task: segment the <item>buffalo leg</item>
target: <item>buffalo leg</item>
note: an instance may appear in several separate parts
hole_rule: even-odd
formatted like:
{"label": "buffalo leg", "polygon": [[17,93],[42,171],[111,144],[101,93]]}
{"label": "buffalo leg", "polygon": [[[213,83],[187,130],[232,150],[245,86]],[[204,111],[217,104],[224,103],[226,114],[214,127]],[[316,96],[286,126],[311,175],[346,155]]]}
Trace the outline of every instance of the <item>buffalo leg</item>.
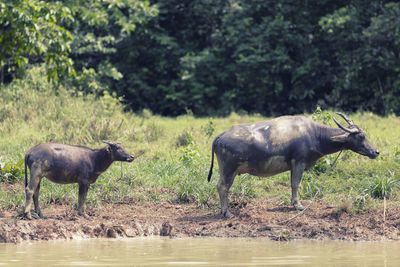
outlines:
{"label": "buffalo leg", "polygon": [[26,197],[26,202],[24,212],[24,216],[28,219],[32,219],[32,216],[30,210],[31,210],[32,200],[34,193],[40,182],[41,177],[40,171],[39,171],[36,169],[32,168],[31,170],[30,179],[28,184],[25,189]]}
{"label": "buffalo leg", "polygon": [[39,180],[39,181],[34,194],[33,195],[33,199],[35,211],[37,215],[41,218],[45,218],[44,217],[41,212],[39,205],[39,196],[40,184],[41,180]]}
{"label": "buffalo leg", "polygon": [[87,184],[80,183],[79,186],[78,204],[78,213],[80,216],[87,217],[87,216],[85,213],[85,203],[87,195],[88,189],[89,189],[89,185]]}
{"label": "buffalo leg", "polygon": [[229,212],[228,192],[233,183],[236,174],[237,173],[230,171],[227,176],[224,171],[221,171],[220,176],[220,178],[218,182],[217,187],[220,199],[221,209],[221,214],[226,218],[232,218],[233,214]]}
{"label": "buffalo leg", "polygon": [[297,196],[298,190],[302,177],[303,172],[305,167],[305,164],[296,162],[293,160],[291,165],[291,185],[292,191],[291,204],[298,210],[304,210],[304,208],[299,201]]}

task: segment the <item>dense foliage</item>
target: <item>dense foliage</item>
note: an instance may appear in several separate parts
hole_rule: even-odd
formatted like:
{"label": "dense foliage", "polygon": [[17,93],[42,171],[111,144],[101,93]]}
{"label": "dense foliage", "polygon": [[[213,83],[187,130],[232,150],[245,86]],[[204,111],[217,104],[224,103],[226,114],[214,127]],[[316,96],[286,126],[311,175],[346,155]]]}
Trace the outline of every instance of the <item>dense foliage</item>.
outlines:
{"label": "dense foliage", "polygon": [[42,62],[46,62],[48,78],[57,79],[61,76],[75,74],[72,65],[72,61],[68,56],[70,49],[71,33],[60,25],[66,22],[72,20],[70,10],[59,3],[47,3],[43,1],[35,0],[0,0],[0,66],[1,70],[0,79],[1,83],[9,81],[25,66],[30,63]]}
{"label": "dense foliage", "polygon": [[[127,108],[137,111],[147,108],[154,113],[166,115],[178,115],[191,111],[197,115],[222,115],[237,111],[274,115],[312,111],[318,105],[347,111],[368,110],[384,115],[391,113],[400,114],[400,5],[397,1],[381,0],[364,1],[356,0],[315,0],[305,1],[283,0],[274,1],[214,0],[193,1],[179,0],[90,0],[52,1],[0,0],[1,19],[0,24],[0,62],[5,76],[15,75],[15,66],[25,65],[20,63],[52,62],[61,59],[63,64],[56,62],[64,71],[52,72],[50,77],[60,78],[67,87],[75,90],[101,95],[105,91],[114,92],[123,98]],[[67,76],[74,71],[65,67],[66,56],[74,62],[76,76]]]}

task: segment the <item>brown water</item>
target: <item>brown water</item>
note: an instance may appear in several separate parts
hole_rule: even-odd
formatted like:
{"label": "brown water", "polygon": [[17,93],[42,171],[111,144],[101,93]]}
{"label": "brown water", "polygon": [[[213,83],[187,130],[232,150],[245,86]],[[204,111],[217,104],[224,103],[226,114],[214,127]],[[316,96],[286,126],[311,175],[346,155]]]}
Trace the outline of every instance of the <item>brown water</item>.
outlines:
{"label": "brown water", "polygon": [[192,265],[211,266],[274,266],[279,265],[288,266],[292,265],[335,266],[400,266],[400,242],[350,242],[328,241],[306,241],[276,242],[263,239],[218,239],[214,238],[194,239],[172,239],[155,237],[153,238],[118,239],[101,239],[62,241],[34,242],[15,245],[11,244],[0,244],[0,265],[9,266],[162,266],[188,266]]}

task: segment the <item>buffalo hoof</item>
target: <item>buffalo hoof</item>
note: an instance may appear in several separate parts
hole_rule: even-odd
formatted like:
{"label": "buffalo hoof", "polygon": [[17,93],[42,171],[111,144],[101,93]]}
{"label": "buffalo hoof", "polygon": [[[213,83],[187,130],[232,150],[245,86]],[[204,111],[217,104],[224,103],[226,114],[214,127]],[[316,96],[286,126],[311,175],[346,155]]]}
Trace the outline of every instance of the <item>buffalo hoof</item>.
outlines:
{"label": "buffalo hoof", "polygon": [[225,219],[231,219],[235,216],[228,210],[225,212],[221,212],[221,213]]}
{"label": "buffalo hoof", "polygon": [[38,219],[43,218],[39,216],[36,212],[32,211],[33,212],[23,212],[16,215],[16,218],[18,218],[22,220],[27,220]]}
{"label": "buffalo hoof", "polygon": [[90,216],[85,213],[79,212],[78,215],[86,219],[90,218],[88,217]]}
{"label": "buffalo hoof", "polygon": [[305,210],[305,207],[299,203],[294,205],[293,205],[296,210],[301,211]]}
{"label": "buffalo hoof", "polygon": [[25,213],[25,212],[21,214],[17,217],[19,217],[24,220],[32,220],[32,216],[30,212]]}
{"label": "buffalo hoof", "polygon": [[33,211],[32,214],[33,218],[36,219],[47,219],[47,217],[45,216],[40,212]]}

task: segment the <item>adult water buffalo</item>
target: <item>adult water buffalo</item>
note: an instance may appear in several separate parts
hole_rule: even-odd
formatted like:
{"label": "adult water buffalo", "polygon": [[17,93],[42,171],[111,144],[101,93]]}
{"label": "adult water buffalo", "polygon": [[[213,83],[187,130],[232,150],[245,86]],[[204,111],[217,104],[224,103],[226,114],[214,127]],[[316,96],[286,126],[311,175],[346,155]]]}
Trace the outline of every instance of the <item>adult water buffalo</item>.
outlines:
{"label": "adult water buffalo", "polygon": [[220,178],[217,185],[221,206],[221,212],[224,217],[233,217],[228,208],[228,191],[232,184],[236,175],[246,173],[261,177],[266,177],[290,170],[291,174],[291,185],[292,191],[291,204],[298,210],[305,209],[298,200],[297,195],[298,188],[302,178],[303,171],[313,166],[319,158],[325,155],[348,149],[360,154],[374,159],[379,155],[379,151],[372,147],[365,134],[358,126],[353,124],[345,115],[338,113],[349,124],[348,128],[343,126],[333,118],[339,128],[332,128],[302,116],[284,116],[266,121],[234,126],[229,130],[217,136],[212,145],[212,159],[208,179],[210,181],[212,173],[215,152],[220,169]]}
{"label": "adult water buffalo", "polygon": [[[81,146],[76,146],[54,143],[46,143],[37,145],[28,151],[25,156],[25,180],[26,202],[24,212],[24,216],[29,219],[33,218],[30,211],[33,196],[35,211],[39,217],[43,217],[39,207],[39,192],[41,179],[44,177],[55,183],[64,184],[79,183],[78,208],[78,214],[85,217],[84,206],[88,190],[90,184],[94,183],[101,174],[115,161],[124,161],[131,162],[134,160],[134,156],[128,153],[121,144],[116,142],[104,141],[108,145],[100,149],[93,149]],[[27,165],[30,170],[30,179],[28,185],[27,174]]]}

